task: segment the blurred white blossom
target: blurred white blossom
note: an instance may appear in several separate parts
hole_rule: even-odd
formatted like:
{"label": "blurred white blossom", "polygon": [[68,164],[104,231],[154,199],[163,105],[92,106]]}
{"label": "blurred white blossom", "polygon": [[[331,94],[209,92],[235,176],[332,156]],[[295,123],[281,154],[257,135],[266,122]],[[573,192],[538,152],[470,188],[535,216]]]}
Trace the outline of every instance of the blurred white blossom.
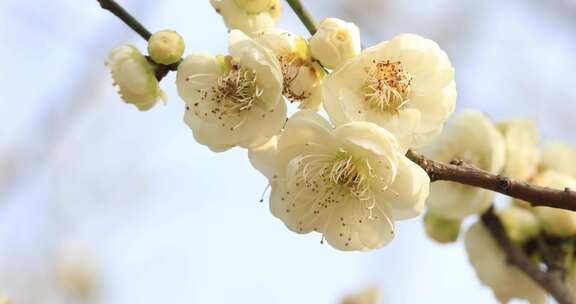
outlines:
{"label": "blurred white blossom", "polygon": [[[448,163],[454,160],[460,160],[465,163],[494,174],[500,173],[505,163],[505,145],[502,136],[490,120],[481,113],[473,111],[466,111],[457,114],[452,122],[432,145],[423,149],[423,153],[430,158],[441,162]],[[482,212],[490,206],[494,193],[489,191],[478,188],[445,181],[438,181],[433,183],[427,205],[432,212],[445,217],[455,219],[461,219],[469,215]]]}
{"label": "blurred white blossom", "polygon": [[348,295],[341,300],[340,304],[377,304],[380,302],[381,294],[380,288],[376,286],[371,286],[360,291],[356,293]]}
{"label": "blurred white blossom", "polygon": [[210,0],[213,7],[223,18],[226,25],[229,29],[238,29],[251,36],[256,32],[264,29],[271,28],[275,26],[281,14],[282,8],[281,0]]}
{"label": "blurred white blossom", "polygon": [[477,275],[481,282],[491,288],[496,298],[502,303],[506,303],[514,298],[524,299],[528,300],[530,304],[542,304],[546,303],[546,292],[522,271],[514,266],[510,265],[507,261],[506,254],[481,222],[477,222],[468,229],[465,239],[465,247],[468,254],[469,260],[475,270]]}
{"label": "blurred white blossom", "polygon": [[[576,235],[576,212],[563,209],[539,206],[533,208],[535,213],[542,224],[542,229],[551,235],[563,237],[572,236]],[[576,189],[576,180],[570,176],[550,170],[548,170],[539,174],[534,178],[533,183],[537,185],[557,189],[562,190],[566,187]]]}
{"label": "blurred white blossom", "polygon": [[502,133],[506,147],[506,161],[503,172],[506,176],[523,181],[528,179],[536,173],[538,167],[539,157],[538,143],[539,139],[538,131],[533,121],[526,119],[511,119],[500,122],[496,125]]}
{"label": "blurred white blossom", "polygon": [[540,165],[542,170],[553,170],[560,173],[576,178],[576,148],[575,146],[560,142],[549,142],[543,148],[541,164]]}

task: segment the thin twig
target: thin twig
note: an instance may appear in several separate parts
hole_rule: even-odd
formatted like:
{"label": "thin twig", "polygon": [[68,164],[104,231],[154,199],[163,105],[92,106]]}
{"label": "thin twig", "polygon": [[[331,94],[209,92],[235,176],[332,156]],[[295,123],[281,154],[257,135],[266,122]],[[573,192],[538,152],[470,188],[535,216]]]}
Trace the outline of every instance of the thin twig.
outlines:
{"label": "thin twig", "polygon": [[454,162],[451,164],[445,164],[428,159],[422,155],[413,150],[408,150],[406,156],[425,170],[429,176],[431,181],[450,181],[481,188],[493,191],[528,202],[533,206],[545,206],[569,210],[576,211],[576,192],[569,189],[559,190],[534,185],[524,182],[516,181],[504,176],[492,174],[461,162]]}
{"label": "thin twig", "polygon": [[[109,11],[116,16],[137,33],[144,39],[148,41],[152,35],[150,31],[143,26],[138,20],[129,13],[120,5],[116,1],[112,0],[97,0],[102,8]],[[155,67],[155,74],[158,81],[162,80],[168,73],[170,71],[176,71],[180,62],[183,60],[181,59],[176,63],[168,65],[159,64],[155,62],[149,57],[147,57],[148,61]]]}
{"label": "thin twig", "polygon": [[507,235],[505,231],[502,223],[498,217],[494,212],[494,208],[490,207],[481,217],[483,223],[497,242],[506,253],[508,263],[518,268],[525,273],[544,289],[549,292],[551,296],[555,298],[558,303],[563,304],[573,304],[574,301],[570,292],[564,283],[560,272],[546,272],[541,270],[537,264],[533,263],[527,255],[518,247],[513,244]]}
{"label": "thin twig", "polygon": [[302,4],[299,0],[286,0],[289,5],[297,16],[307,29],[311,35],[315,34],[317,30],[317,26],[316,23],[311,15],[308,11]]}
{"label": "thin twig", "polygon": [[151,32],[146,29],[141,23],[130,14],[114,0],[97,0],[102,8],[109,11],[120,19],[143,38],[148,41],[152,35]]}

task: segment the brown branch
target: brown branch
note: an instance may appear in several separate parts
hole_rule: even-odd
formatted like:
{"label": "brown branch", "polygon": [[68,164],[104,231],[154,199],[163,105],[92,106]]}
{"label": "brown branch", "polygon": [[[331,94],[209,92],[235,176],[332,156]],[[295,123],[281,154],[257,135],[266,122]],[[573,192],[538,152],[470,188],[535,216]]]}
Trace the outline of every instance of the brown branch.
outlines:
{"label": "brown branch", "polygon": [[560,304],[571,304],[575,303],[573,298],[569,290],[562,280],[562,274],[556,271],[547,272],[540,269],[537,264],[533,263],[527,255],[518,247],[513,244],[506,233],[502,223],[498,217],[494,212],[494,208],[490,207],[481,217],[483,223],[488,230],[507,255],[507,262],[512,265],[515,266],[525,273],[544,289],[549,292],[552,297]]}
{"label": "brown branch", "polygon": [[431,160],[413,150],[408,150],[406,156],[425,170],[429,176],[431,181],[450,181],[494,191],[515,198],[528,202],[533,206],[545,206],[569,210],[576,211],[576,192],[569,189],[559,190],[534,185],[524,182],[516,181],[504,176],[492,174],[461,162],[455,161],[450,164],[446,164]]}

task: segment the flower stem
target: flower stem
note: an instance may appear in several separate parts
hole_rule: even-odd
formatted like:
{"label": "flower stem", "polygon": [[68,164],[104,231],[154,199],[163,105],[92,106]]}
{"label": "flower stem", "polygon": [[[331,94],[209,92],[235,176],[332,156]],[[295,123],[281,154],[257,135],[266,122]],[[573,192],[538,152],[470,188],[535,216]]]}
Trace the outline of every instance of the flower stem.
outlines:
{"label": "flower stem", "polygon": [[307,29],[311,35],[315,34],[317,30],[317,26],[316,23],[311,15],[308,11],[302,4],[299,0],[286,0],[289,5],[297,16]]}
{"label": "flower stem", "polygon": [[145,27],[114,0],[97,0],[102,8],[109,11],[123,21],[127,25],[137,33],[144,39],[148,41],[152,34]]}

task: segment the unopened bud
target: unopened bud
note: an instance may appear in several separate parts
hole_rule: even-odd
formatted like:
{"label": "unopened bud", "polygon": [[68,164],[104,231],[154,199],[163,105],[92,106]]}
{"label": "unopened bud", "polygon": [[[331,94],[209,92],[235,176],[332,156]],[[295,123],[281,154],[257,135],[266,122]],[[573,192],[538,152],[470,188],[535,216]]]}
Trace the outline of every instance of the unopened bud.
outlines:
{"label": "unopened bud", "polygon": [[498,212],[498,215],[503,224],[510,239],[515,242],[523,242],[539,234],[540,230],[540,226],[537,217],[528,209],[512,205]]}
{"label": "unopened bud", "polygon": [[424,223],[426,230],[427,235],[432,239],[440,243],[449,243],[454,242],[457,240],[459,233],[461,224],[461,220],[457,220],[445,218],[428,211],[424,217]]}
{"label": "unopened bud", "polygon": [[320,24],[318,30],[310,39],[310,44],[312,56],[321,62],[326,68],[334,69],[341,65],[345,61],[358,55],[361,51],[360,32],[359,28],[354,24],[335,18],[326,18]]}
{"label": "unopened bud", "polygon": [[167,65],[178,62],[184,53],[185,46],[183,38],[176,32],[172,30],[163,30],[152,35],[148,42],[148,51],[150,56],[154,62]]}

